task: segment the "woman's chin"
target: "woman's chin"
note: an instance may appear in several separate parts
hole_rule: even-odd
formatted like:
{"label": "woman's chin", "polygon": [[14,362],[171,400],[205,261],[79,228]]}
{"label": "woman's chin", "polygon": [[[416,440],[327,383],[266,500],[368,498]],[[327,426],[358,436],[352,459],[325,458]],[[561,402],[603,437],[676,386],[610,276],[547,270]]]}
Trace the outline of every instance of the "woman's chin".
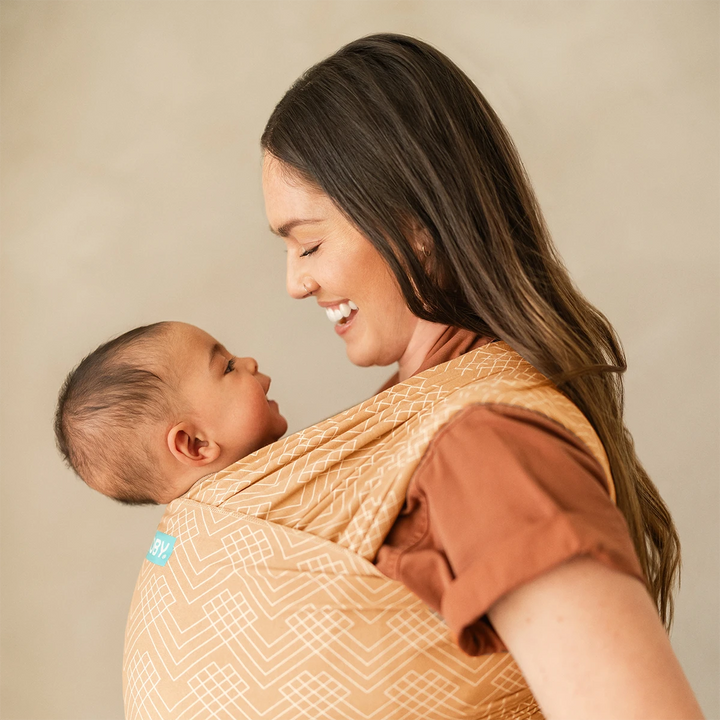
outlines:
{"label": "woman's chin", "polygon": [[346,354],[351,363],[360,367],[368,367],[374,365],[374,354],[371,349],[362,343],[358,342],[354,339],[346,339]]}
{"label": "woman's chin", "polygon": [[346,354],[351,363],[359,367],[382,366],[387,366],[397,361],[396,360],[381,353],[376,349],[361,345],[357,343],[347,343],[346,350]]}

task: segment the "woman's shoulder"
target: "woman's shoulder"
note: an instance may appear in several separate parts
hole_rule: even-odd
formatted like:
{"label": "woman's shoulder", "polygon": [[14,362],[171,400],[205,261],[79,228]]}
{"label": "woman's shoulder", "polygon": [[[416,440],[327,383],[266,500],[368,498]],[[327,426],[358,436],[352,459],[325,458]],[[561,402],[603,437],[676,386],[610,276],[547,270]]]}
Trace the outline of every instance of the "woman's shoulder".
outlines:
{"label": "woman's shoulder", "polygon": [[[459,482],[469,483],[476,487],[484,478],[503,477],[512,472],[532,484],[552,485],[565,492],[574,484],[608,496],[604,469],[586,445],[575,435],[559,423],[534,410],[496,403],[470,405],[459,412],[440,429],[431,441],[413,479],[424,492],[432,491],[434,485],[443,484],[443,478],[453,477]],[[591,482],[577,483],[578,476]],[[491,483],[492,487],[502,489],[499,483]]]}
{"label": "woman's shoulder", "polygon": [[[594,514],[599,506],[617,515],[617,510],[608,492],[603,468],[588,448],[579,439],[560,424],[533,410],[500,404],[472,404],[457,412],[432,438],[411,478],[406,495],[406,507],[431,519],[431,524],[462,516],[466,524],[489,528],[499,517],[532,519],[555,516],[558,507],[577,510],[581,515],[590,508]],[[488,522],[488,514],[493,515],[493,522]]]}

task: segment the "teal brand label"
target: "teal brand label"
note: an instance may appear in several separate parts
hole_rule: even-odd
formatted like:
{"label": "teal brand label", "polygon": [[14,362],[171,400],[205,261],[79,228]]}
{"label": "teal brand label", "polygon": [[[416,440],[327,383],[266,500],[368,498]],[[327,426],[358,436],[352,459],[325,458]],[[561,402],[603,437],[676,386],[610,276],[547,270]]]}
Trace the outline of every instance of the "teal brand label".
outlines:
{"label": "teal brand label", "polygon": [[159,531],[157,531],[150,549],[146,556],[147,560],[159,566],[164,566],[171,555],[172,554],[176,538],[163,533]]}

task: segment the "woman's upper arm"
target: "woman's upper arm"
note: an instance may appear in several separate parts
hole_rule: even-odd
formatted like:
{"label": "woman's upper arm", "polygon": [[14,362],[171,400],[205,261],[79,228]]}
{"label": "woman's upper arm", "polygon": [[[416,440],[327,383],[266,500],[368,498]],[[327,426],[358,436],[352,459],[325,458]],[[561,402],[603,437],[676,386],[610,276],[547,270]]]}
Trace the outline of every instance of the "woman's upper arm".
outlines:
{"label": "woman's upper arm", "polygon": [[553,569],[510,592],[495,603],[487,613],[494,627],[516,660],[537,700],[549,720],[564,718],[571,720],[673,720],[702,718],[702,712],[676,658],[656,610],[643,584],[633,577],[609,568],[590,558],[576,558]]}

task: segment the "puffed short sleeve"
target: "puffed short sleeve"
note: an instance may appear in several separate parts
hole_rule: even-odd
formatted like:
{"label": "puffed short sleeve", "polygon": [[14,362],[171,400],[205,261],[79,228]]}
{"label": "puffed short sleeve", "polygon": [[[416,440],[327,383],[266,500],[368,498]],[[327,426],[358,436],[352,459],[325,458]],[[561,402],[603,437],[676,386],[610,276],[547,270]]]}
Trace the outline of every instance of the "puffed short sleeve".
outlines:
{"label": "puffed short sleeve", "polygon": [[506,649],[486,617],[487,610],[503,595],[573,557],[584,555],[643,580],[643,575],[623,516],[610,499],[601,466],[578,439],[552,420],[530,411],[496,405],[477,405],[464,410],[442,429],[431,442],[409,485],[405,506],[375,559],[379,570],[403,583],[443,616],[462,649],[472,656]]}

